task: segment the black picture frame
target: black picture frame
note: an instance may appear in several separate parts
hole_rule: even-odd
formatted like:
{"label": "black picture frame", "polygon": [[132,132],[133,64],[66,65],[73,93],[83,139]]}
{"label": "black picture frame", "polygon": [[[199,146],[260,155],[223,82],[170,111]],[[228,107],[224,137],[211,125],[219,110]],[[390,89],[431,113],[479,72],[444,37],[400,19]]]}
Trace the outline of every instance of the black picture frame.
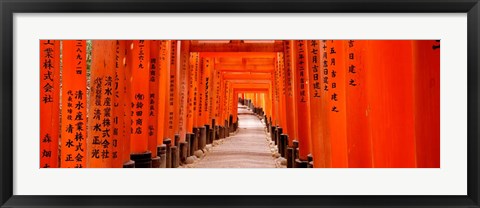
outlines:
{"label": "black picture frame", "polygon": [[[344,207],[367,206],[398,206],[403,207],[424,206],[435,207],[439,206],[452,207],[479,207],[479,126],[479,69],[479,20],[480,6],[478,0],[412,0],[408,1],[390,0],[379,1],[375,0],[259,0],[252,1],[240,0],[146,0],[139,1],[131,0],[36,0],[0,0],[1,21],[0,82],[0,115],[2,124],[0,131],[0,203],[1,207],[137,207],[222,207],[226,206],[239,207],[324,207],[339,206]],[[310,196],[35,196],[13,195],[13,125],[14,121],[13,112],[15,106],[13,102],[13,13],[127,13],[202,13],[206,12],[219,13],[284,13],[344,13],[416,13],[420,12],[429,13],[467,13],[468,35],[468,158],[468,195],[464,196]]]}

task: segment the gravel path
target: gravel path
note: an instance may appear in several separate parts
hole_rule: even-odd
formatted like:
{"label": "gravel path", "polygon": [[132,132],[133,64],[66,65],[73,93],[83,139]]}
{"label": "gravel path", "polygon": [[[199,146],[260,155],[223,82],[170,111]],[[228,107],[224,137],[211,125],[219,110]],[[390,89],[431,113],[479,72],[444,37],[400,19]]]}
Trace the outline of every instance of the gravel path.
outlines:
{"label": "gravel path", "polygon": [[193,168],[276,168],[276,163],[270,149],[264,129],[264,125],[252,112],[247,110],[244,106],[239,106],[238,116],[239,118],[239,129],[236,135],[224,139],[223,143],[215,146],[210,150],[204,158],[192,164]]}

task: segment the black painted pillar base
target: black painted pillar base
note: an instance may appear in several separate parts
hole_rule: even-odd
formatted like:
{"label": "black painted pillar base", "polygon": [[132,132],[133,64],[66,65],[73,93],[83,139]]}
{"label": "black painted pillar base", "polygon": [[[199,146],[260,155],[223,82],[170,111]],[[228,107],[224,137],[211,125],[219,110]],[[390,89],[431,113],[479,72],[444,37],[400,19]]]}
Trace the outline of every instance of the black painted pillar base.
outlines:
{"label": "black painted pillar base", "polygon": [[286,153],[287,164],[287,168],[293,168],[293,164],[294,160],[293,157],[294,153],[292,152],[294,152],[292,147],[288,147]]}
{"label": "black painted pillar base", "polygon": [[293,140],[292,142],[293,144],[292,151],[293,149],[292,160],[292,167],[295,167],[295,160],[298,159],[299,155],[298,152],[299,142],[297,140]]}
{"label": "black painted pillar base", "polygon": [[307,168],[313,168],[313,155],[312,154],[308,154],[307,159]]}
{"label": "black painted pillar base", "polygon": [[289,144],[289,136],[285,134],[285,138],[284,138],[282,146],[283,146],[283,151],[286,156],[287,149]]}
{"label": "black painted pillar base", "polygon": [[172,163],[171,168],[177,168],[179,165],[178,150],[177,146],[173,146],[172,148],[171,146],[171,153]]}
{"label": "black painted pillar base", "polygon": [[151,152],[149,151],[145,151],[147,152],[139,153],[131,153],[130,155],[130,159],[134,161],[135,161],[135,168],[150,168],[152,167],[152,163]]}
{"label": "black painted pillar base", "polygon": [[206,128],[204,127],[199,127],[198,130],[199,128],[199,133],[198,140],[199,138],[198,145],[198,149],[202,149],[202,151],[205,147],[207,143],[206,142]]}
{"label": "black painted pillar base", "polygon": [[277,146],[280,152],[280,138],[283,133],[283,131],[282,127],[278,126],[277,125],[276,137],[275,135],[276,140],[275,143]]}
{"label": "black painted pillar base", "polygon": [[159,167],[162,168],[166,168],[166,160],[167,162],[166,157],[167,157],[166,152],[166,148],[168,147],[164,144],[157,146],[157,154],[160,158],[160,162]]}
{"label": "black painted pillar base", "polygon": [[[192,143],[193,142],[191,137],[193,136],[193,133],[192,136],[191,136],[188,132],[185,136],[186,149],[185,152],[182,152],[182,147],[179,149],[181,150],[180,154],[182,157],[182,153],[185,153],[185,156],[187,157],[191,156],[188,154],[190,154],[190,150],[192,147],[193,146]],[[181,161],[182,163],[182,159],[181,157]]]}
{"label": "black painted pillar base", "polygon": [[279,147],[278,149],[281,156],[285,158],[286,156],[286,149],[288,142],[288,136],[285,134],[281,134],[280,136]]}
{"label": "black painted pillar base", "polygon": [[[180,142],[180,162],[181,164],[185,164],[186,163],[186,159],[188,156],[188,148],[189,144],[186,140],[185,142]],[[190,137],[188,133],[186,137],[187,138],[189,138]]]}
{"label": "black painted pillar base", "polygon": [[274,143],[276,146],[276,138],[275,140],[276,134],[276,126],[272,126],[271,129],[271,135],[270,133],[271,139]]}
{"label": "black painted pillar base", "polygon": [[216,124],[216,120],[214,119],[212,119],[212,124],[211,126],[212,130],[211,139],[212,143],[213,141],[218,139],[216,136],[217,127]]}
{"label": "black painted pillar base", "polygon": [[151,167],[154,168],[159,168],[160,166],[160,162],[161,158],[157,156],[158,157],[151,158],[152,163]]}
{"label": "black painted pillar base", "polygon": [[205,130],[206,134],[205,138],[206,136],[206,144],[211,144],[209,137],[210,139],[210,125],[206,124],[208,125],[205,125]]}
{"label": "black painted pillar base", "polygon": [[295,162],[295,168],[307,168],[308,166],[308,161],[304,160],[296,159]]}
{"label": "black painted pillar base", "polygon": [[124,163],[123,166],[123,168],[134,168],[135,166],[135,162],[133,160],[129,160],[129,161]]}
{"label": "black painted pillar base", "polygon": [[167,138],[166,140],[165,138],[163,142],[166,146],[166,168],[171,168],[172,164],[172,160],[171,155],[172,157],[171,151],[171,147],[172,147],[171,143],[171,139]]}
{"label": "black painted pillar base", "polygon": [[234,131],[235,128],[233,122],[233,115],[230,114],[229,117],[229,125],[230,123],[229,128],[229,133],[233,133],[235,130]]}

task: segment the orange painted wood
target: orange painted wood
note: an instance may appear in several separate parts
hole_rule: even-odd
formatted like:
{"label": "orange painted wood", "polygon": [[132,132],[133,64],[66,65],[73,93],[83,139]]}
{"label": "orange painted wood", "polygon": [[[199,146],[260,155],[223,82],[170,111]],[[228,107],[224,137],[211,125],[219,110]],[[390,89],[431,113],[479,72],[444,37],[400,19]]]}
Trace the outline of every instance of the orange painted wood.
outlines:
{"label": "orange painted wood", "polygon": [[113,156],[113,145],[118,146],[118,139],[114,144],[114,119],[113,110],[114,104],[115,70],[116,42],[112,40],[92,40],[92,60],[90,70],[90,93],[88,117],[87,146],[88,153],[87,168],[102,168],[113,167],[113,160],[122,160],[118,156],[118,152]]}
{"label": "orange painted wood", "polygon": [[62,52],[62,103],[61,110],[62,120],[60,149],[61,153],[60,161],[60,167],[65,168],[82,168],[86,167],[87,156],[86,131],[86,59],[86,41],[82,40],[62,40],[63,47]]}
{"label": "orange painted wood", "polygon": [[230,103],[231,103],[230,106],[233,117],[233,123],[238,122],[238,118],[237,120],[238,114],[238,105],[235,99],[239,95],[232,90],[231,90],[229,95]]}
{"label": "orange painted wood", "polygon": [[319,168],[325,167],[325,149],[323,139],[323,134],[322,129],[324,124],[323,119],[322,105],[321,96],[323,90],[322,87],[322,63],[320,45],[321,44],[319,40],[307,40],[308,61],[309,81],[308,85],[310,92],[310,121],[311,127],[312,153],[313,157],[314,167]]}
{"label": "orange painted wood", "polygon": [[417,167],[424,168],[440,168],[440,41],[430,40],[413,41],[414,85],[414,109],[416,148],[416,157]]}
{"label": "orange painted wood", "polygon": [[198,117],[197,122],[197,126],[200,127],[205,125],[205,117],[204,113],[205,103],[205,80],[204,78],[206,58],[202,58],[201,57],[200,62],[198,69],[197,78],[197,92],[198,90],[197,97],[197,113]]}
{"label": "orange painted wood", "polygon": [[220,119],[219,121],[222,126],[223,126],[225,121],[228,121],[225,111],[225,102],[226,94],[225,96],[226,91],[225,86],[225,81],[224,76],[225,74],[220,73],[220,84],[219,105],[219,114]]}
{"label": "orange painted wood", "polygon": [[[329,65],[330,61],[329,47],[331,46],[331,42],[326,40],[320,40],[320,48],[321,72],[319,76],[321,77],[320,86],[321,86],[320,97],[320,106],[314,106],[319,108],[320,117],[322,126],[321,140],[323,141],[323,151],[320,155],[314,156],[313,160],[315,161],[319,157],[323,157],[324,167],[328,168],[332,168],[332,150],[331,139],[330,135],[331,127],[330,123],[328,122],[330,114],[331,109],[329,103],[330,99],[330,95],[329,90],[331,88],[331,84],[329,82],[329,75],[330,69]],[[318,167],[321,167],[321,164],[318,164]]]}
{"label": "orange painted wood", "polygon": [[203,74],[203,87],[202,85],[203,91],[203,96],[202,101],[203,107],[202,105],[203,115],[203,122],[205,126],[207,124],[210,125],[210,117],[211,95],[212,97],[211,92],[212,78],[211,80],[212,71],[214,60],[211,58],[205,58],[204,61],[203,69],[204,67]]}
{"label": "orange painted wood", "polygon": [[346,128],[346,103],[345,80],[345,60],[344,56],[346,55],[344,45],[345,40],[331,40],[328,47],[329,61],[329,73],[328,77],[329,91],[329,97],[327,97],[329,110],[328,121],[330,125],[329,128],[331,147],[331,151],[332,167],[339,168],[343,168],[348,167],[347,139]]}
{"label": "orange painted wood", "polygon": [[192,76],[193,82],[193,110],[192,114],[193,119],[193,123],[191,124],[195,127],[199,127],[202,126],[200,119],[201,114],[199,111],[200,104],[199,106],[200,85],[201,77],[202,77],[201,70],[202,67],[201,64],[200,54],[195,52],[190,53],[192,56],[190,60],[191,60],[191,68],[193,71],[193,78]]}
{"label": "orange painted wood", "polygon": [[362,40],[350,40],[344,42],[346,50],[344,71],[345,71],[346,108],[347,112],[347,127],[348,153],[348,163],[350,168],[368,168],[372,167],[372,157],[371,142],[369,133],[367,111],[368,110],[366,82],[366,74],[369,73],[369,69],[365,65],[365,59],[368,54],[366,50],[366,41]]}
{"label": "orange painted wood", "polygon": [[160,41],[159,64],[159,89],[158,87],[159,92],[158,109],[159,109],[158,132],[157,143],[162,144],[164,139],[168,137],[168,132],[169,124],[168,126],[169,116],[169,83],[170,77],[169,79],[170,69],[170,56],[169,56],[171,48],[171,41],[167,40],[162,40]]}
{"label": "orange painted wood", "polygon": [[131,98],[131,153],[145,153],[148,149],[148,132],[149,110],[149,77],[150,55],[150,42],[143,40],[134,40],[131,45],[132,61],[130,82]]}
{"label": "orange painted wood", "polygon": [[207,102],[208,100],[208,108],[206,108],[208,111],[207,121],[205,121],[211,125],[212,125],[212,119],[214,119],[214,114],[215,108],[214,108],[215,88],[215,64],[211,64],[209,74],[208,81],[206,81],[207,92],[208,97]]}
{"label": "orange painted wood", "polygon": [[112,167],[117,168],[123,167],[123,164],[130,161],[130,128],[128,128],[130,123],[129,112],[127,109],[127,105],[129,105],[127,92],[126,79],[126,61],[127,45],[127,41],[123,40],[115,40],[115,68],[114,95],[113,97],[114,105],[112,110],[114,123],[113,121],[114,130],[113,128],[114,144],[116,139],[116,145],[112,145],[112,155],[117,153],[117,157],[122,158],[119,160],[113,160]]}
{"label": "orange painted wood", "polygon": [[289,145],[291,146],[294,138],[297,138],[298,132],[295,124],[296,118],[296,114],[295,107],[296,103],[294,101],[294,74],[295,64],[293,58],[294,58],[293,53],[294,42],[290,40],[284,42],[284,51],[285,73],[285,91],[286,119],[286,123],[289,130],[288,136],[290,137],[289,141]]}
{"label": "orange painted wood", "polygon": [[213,117],[215,118],[217,126],[218,125],[223,125],[223,122],[220,117],[220,99],[221,93],[220,95],[221,77],[221,72],[217,70],[215,70],[214,73],[214,85],[213,92],[214,90],[213,105]]}
{"label": "orange painted wood", "polygon": [[216,121],[216,126],[218,123],[218,119],[216,118],[217,114],[216,112],[217,110],[216,100],[217,98],[217,70],[213,69],[211,72],[211,89],[210,108],[210,120],[215,119]]}
{"label": "orange painted wood", "polygon": [[[272,121],[274,125],[281,125],[280,121],[282,117],[281,116],[280,96],[281,92],[280,91],[281,87],[280,86],[280,73],[277,61],[275,61],[275,69],[273,75],[272,89],[273,97],[274,98],[273,101],[274,110],[273,114]],[[274,59],[277,60],[277,57]]]}
{"label": "orange painted wood", "polygon": [[187,132],[193,133],[194,121],[195,116],[196,118],[195,107],[196,101],[195,97],[196,89],[196,70],[198,58],[198,53],[189,53],[189,62],[188,83],[188,93],[187,108],[188,106],[187,115]]}
{"label": "orange painted wood", "polygon": [[413,97],[413,83],[412,42],[405,40],[398,41],[388,40],[383,41],[379,40],[367,41],[367,45],[368,55],[365,63],[368,70],[366,79],[367,85],[367,96],[369,107],[367,112],[371,134],[373,158],[373,167],[416,167],[415,160],[415,142]]}
{"label": "orange painted wood", "polygon": [[124,158],[126,162],[130,162],[130,155],[132,152],[132,134],[133,130],[132,123],[132,100],[133,96],[132,87],[132,72],[134,67],[133,62],[133,56],[134,58],[133,49],[133,40],[126,40],[125,43],[125,84],[125,94],[126,92],[125,101],[125,118],[124,116],[125,123],[126,137],[126,141],[124,149]]}
{"label": "orange painted wood", "polygon": [[150,40],[150,64],[148,69],[149,71],[149,85],[148,108],[148,150],[152,152],[151,157],[154,158],[157,156],[157,145],[163,143],[158,143],[158,120],[160,120],[159,114],[158,103],[161,101],[159,96],[160,76],[160,54],[161,42],[157,40]]}
{"label": "orange painted wood", "polygon": [[189,75],[190,59],[189,61],[190,56],[189,49],[190,41],[185,40],[183,41],[177,41],[180,45],[179,58],[179,95],[178,114],[179,118],[178,121],[179,125],[178,132],[180,136],[180,141],[185,141],[187,131],[187,127],[188,101],[188,91]]}
{"label": "orange painted wood", "polygon": [[294,48],[295,52],[296,62],[295,75],[296,75],[295,79],[296,83],[295,84],[296,104],[296,108],[298,124],[298,136],[297,140],[299,141],[299,159],[306,161],[307,157],[310,152],[311,144],[310,119],[309,92],[308,81],[309,79],[308,62],[307,41],[301,40],[296,40]]}
{"label": "orange painted wood", "polygon": [[172,39],[171,44],[170,56],[169,83],[169,92],[168,100],[167,129],[167,138],[173,139],[175,134],[178,133],[178,122],[179,116],[178,112],[179,108],[178,104],[179,102],[179,68],[177,64],[178,54],[178,41]]}
{"label": "orange painted wood", "polygon": [[278,79],[279,79],[278,83],[279,87],[278,86],[279,94],[279,112],[280,126],[282,127],[282,131],[288,134],[289,132],[288,126],[286,122],[287,118],[286,117],[286,98],[285,77],[284,55],[284,54],[280,52],[278,53],[277,54],[276,61],[276,65],[278,68]]}
{"label": "orange painted wood", "polygon": [[40,40],[40,113],[40,168],[59,168],[58,155],[58,150],[60,122],[60,52],[60,40]]}

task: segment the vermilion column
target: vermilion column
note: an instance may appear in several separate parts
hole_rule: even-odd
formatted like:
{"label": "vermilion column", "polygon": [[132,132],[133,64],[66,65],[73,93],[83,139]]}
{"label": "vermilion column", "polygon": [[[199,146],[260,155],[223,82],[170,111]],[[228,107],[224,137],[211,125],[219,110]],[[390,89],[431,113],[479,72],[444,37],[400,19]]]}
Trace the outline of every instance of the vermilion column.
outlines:
{"label": "vermilion column", "polygon": [[168,137],[168,131],[169,123],[168,125],[169,117],[169,88],[170,82],[169,84],[170,77],[169,79],[170,70],[169,72],[170,66],[170,52],[171,48],[170,43],[172,41],[165,40],[160,41],[159,64],[158,66],[159,70],[159,89],[158,87],[159,94],[158,107],[159,115],[157,132],[158,136],[157,138],[157,142],[160,146],[162,144],[164,139]]}
{"label": "vermilion column", "polygon": [[314,161],[314,167],[319,168],[325,167],[325,155],[324,157],[325,149],[323,139],[322,130],[323,124],[323,115],[321,102],[322,86],[321,82],[322,80],[321,58],[320,41],[318,40],[307,40],[308,60],[309,81],[308,85],[310,92],[310,112],[312,144],[312,153]]}
{"label": "vermilion column", "polygon": [[129,97],[127,93],[126,78],[126,65],[127,41],[123,40],[117,40],[115,43],[115,71],[114,92],[113,101],[114,103],[112,111],[113,115],[113,140],[116,145],[112,145],[112,155],[115,154],[122,160],[113,160],[112,166],[116,168],[125,167],[132,167],[133,161],[130,160],[130,112],[126,107],[131,105],[128,100]]}
{"label": "vermilion column", "polygon": [[135,163],[131,159],[130,155],[132,151],[132,136],[133,132],[132,123],[132,100],[133,94],[131,86],[132,84],[131,80],[133,68],[134,68],[133,64],[133,58],[134,56],[132,52],[133,46],[134,41],[130,40],[126,40],[125,43],[125,84],[125,91],[126,95],[124,99],[125,99],[125,115],[124,119],[125,123],[126,138],[126,142],[123,154],[125,158],[126,164],[124,164],[124,167],[128,167],[132,168],[135,167]]}
{"label": "vermilion column", "polygon": [[203,104],[202,108],[203,112],[203,123],[209,125],[210,123],[210,116],[211,94],[211,88],[212,83],[211,76],[213,68],[214,62],[215,61],[211,58],[205,58],[204,61],[203,69],[204,67],[203,74],[203,99],[202,104]]}
{"label": "vermilion column", "polygon": [[332,167],[331,137],[330,136],[331,126],[329,122],[330,112],[331,111],[330,104],[330,91],[331,85],[329,81],[330,67],[330,56],[329,51],[330,53],[331,42],[326,40],[321,40],[320,45],[321,57],[321,74],[318,76],[321,76],[321,87],[320,96],[321,102],[319,108],[320,108],[321,120],[322,125],[320,126],[321,130],[321,135],[323,142],[324,152],[320,156],[324,158],[324,167],[328,168]]}
{"label": "vermilion column", "polygon": [[196,113],[194,113],[196,109],[195,107],[196,101],[196,72],[198,65],[198,53],[190,53],[189,62],[188,83],[188,93],[187,108],[188,106],[187,115],[187,132],[193,133],[194,121],[195,116],[196,118]]}
{"label": "vermilion column", "polygon": [[[372,167],[372,161],[371,142],[369,134],[368,118],[366,113],[368,109],[366,90],[366,75],[369,71],[368,67],[365,67],[365,60],[368,55],[366,48],[366,41],[362,40],[350,40],[344,42],[346,50],[344,71],[345,71],[346,108],[347,114],[347,126],[348,154],[348,166],[354,168],[367,168]],[[382,60],[378,57],[378,61]]]}
{"label": "vermilion column", "polygon": [[279,100],[280,126],[282,127],[282,131],[286,134],[290,133],[289,132],[288,126],[286,122],[287,118],[286,117],[286,102],[285,104],[286,99],[285,78],[285,77],[284,54],[279,52],[276,57],[276,62],[278,69],[278,77],[279,79],[278,84],[279,96]]}
{"label": "vermilion column", "polygon": [[159,115],[158,102],[160,102],[159,91],[160,82],[159,84],[160,64],[160,59],[159,61],[161,42],[157,40],[150,40],[150,50],[149,81],[148,109],[148,149],[151,153],[152,161],[152,167],[157,168],[159,167],[160,159],[157,155],[157,145],[163,143],[158,143],[158,120],[160,120]]}
{"label": "vermilion column", "polygon": [[149,110],[149,71],[150,45],[150,41],[136,40],[132,42],[131,50],[132,56],[130,85],[131,95],[131,152],[134,154],[140,154],[148,152],[148,132]]}
{"label": "vermilion column", "polygon": [[118,137],[118,132],[114,136],[114,123],[115,123],[113,111],[114,104],[115,76],[116,41],[92,40],[92,60],[90,70],[90,93],[88,118],[87,146],[88,152],[87,168],[102,168],[113,167],[113,160],[122,160],[118,156],[118,151],[114,156],[113,151],[113,145],[118,146],[118,140],[112,141]]}
{"label": "vermilion column", "polygon": [[289,145],[291,146],[294,138],[297,138],[297,128],[295,127],[296,115],[294,97],[294,71],[295,65],[293,59],[293,47],[294,41],[288,40],[290,41],[284,41],[284,51],[285,73],[285,98],[286,120],[287,128],[289,131],[288,136],[292,139],[289,139]]}
{"label": "vermilion column", "polygon": [[197,127],[200,127],[205,125],[204,118],[204,113],[205,103],[204,105],[205,99],[205,78],[204,80],[205,63],[207,58],[202,58],[201,57],[200,62],[198,69],[197,78],[197,91],[198,89],[197,98],[197,112],[198,118],[196,122],[197,122]]}
{"label": "vermilion column", "polygon": [[296,59],[295,78],[296,84],[295,82],[296,103],[296,107],[298,123],[298,136],[297,140],[299,141],[299,159],[302,161],[307,161],[307,157],[310,152],[311,141],[310,122],[309,95],[308,79],[309,79],[308,63],[307,52],[307,41],[299,40],[295,42],[295,55]]}
{"label": "vermilion column", "polygon": [[[179,132],[181,142],[185,141],[187,130],[187,118],[188,110],[187,106],[188,102],[188,83],[190,62],[189,60],[190,56],[189,52],[190,42],[191,41],[186,40],[182,41],[179,41],[180,47],[179,62],[180,66],[179,67],[180,72],[179,81],[179,96],[178,111],[179,118],[178,120],[179,124],[178,134]],[[189,132],[192,133],[191,129]]]}
{"label": "vermilion column", "polygon": [[440,168],[440,41],[430,40],[413,41],[414,85],[414,110],[416,147],[416,157],[417,167],[426,168]]}
{"label": "vermilion column", "polygon": [[214,74],[215,76],[215,80],[214,78],[215,83],[214,88],[214,96],[215,94],[213,101],[214,117],[216,121],[217,125],[223,126],[223,122],[220,118],[220,108],[221,110],[220,103],[220,98],[221,94],[220,90],[221,82],[221,73],[219,70],[215,70]]}
{"label": "vermilion column", "polygon": [[[238,114],[238,105],[235,97],[239,96],[238,95],[237,93],[234,93],[233,89],[229,91],[229,96],[228,94],[230,101],[230,111],[232,112],[233,118],[233,122],[236,123],[238,122],[238,118],[237,120]],[[232,88],[232,85],[231,82],[229,87]]]}
{"label": "vermilion column", "polygon": [[65,168],[82,168],[86,167],[87,155],[87,151],[94,151],[92,150],[87,150],[86,139],[86,67],[86,40],[64,40],[63,43],[62,60],[63,64],[62,77],[62,105],[61,110],[62,116],[61,139],[61,148],[60,167]]}
{"label": "vermilion column", "polygon": [[404,40],[399,41],[387,40],[384,41],[377,40],[373,41],[367,41],[367,47],[368,55],[366,58],[365,66],[369,69],[366,77],[367,87],[367,98],[369,105],[367,113],[371,132],[373,159],[373,167],[416,167],[415,162],[415,132],[413,99],[414,95],[413,83],[412,42]]}
{"label": "vermilion column", "polygon": [[216,119],[216,115],[217,107],[216,103],[217,95],[217,69],[216,71],[215,69],[211,71],[211,88],[210,107],[210,117],[209,122],[212,123],[212,121],[214,118],[216,122],[216,126],[218,123],[218,119]]}
{"label": "vermilion column", "polygon": [[40,43],[40,126],[40,168],[59,168],[58,157],[58,147],[60,123],[60,67],[60,40],[41,40]]}
{"label": "vermilion column", "polygon": [[345,84],[345,62],[344,57],[345,55],[344,40],[334,40],[328,42],[332,43],[328,46],[329,50],[329,73],[328,77],[329,89],[328,106],[330,110],[328,117],[331,146],[331,151],[332,167],[341,168],[348,167],[347,139],[346,128],[346,116],[347,116]]}
{"label": "vermilion column", "polygon": [[198,109],[199,107],[199,77],[201,77],[200,70],[201,70],[201,66],[199,53],[195,52],[193,52],[192,51],[190,60],[191,64],[192,76],[193,85],[192,92],[193,90],[192,97],[192,112],[192,125],[195,127],[199,127],[201,126],[200,121],[200,117]]}
{"label": "vermilion column", "polygon": [[166,132],[166,138],[173,139],[175,134],[178,129],[178,107],[174,104],[178,103],[178,89],[177,84],[178,86],[177,60],[177,41],[173,40],[170,43],[169,57],[170,61],[168,77],[168,96],[167,109],[168,109],[166,117],[166,126],[165,124]]}

